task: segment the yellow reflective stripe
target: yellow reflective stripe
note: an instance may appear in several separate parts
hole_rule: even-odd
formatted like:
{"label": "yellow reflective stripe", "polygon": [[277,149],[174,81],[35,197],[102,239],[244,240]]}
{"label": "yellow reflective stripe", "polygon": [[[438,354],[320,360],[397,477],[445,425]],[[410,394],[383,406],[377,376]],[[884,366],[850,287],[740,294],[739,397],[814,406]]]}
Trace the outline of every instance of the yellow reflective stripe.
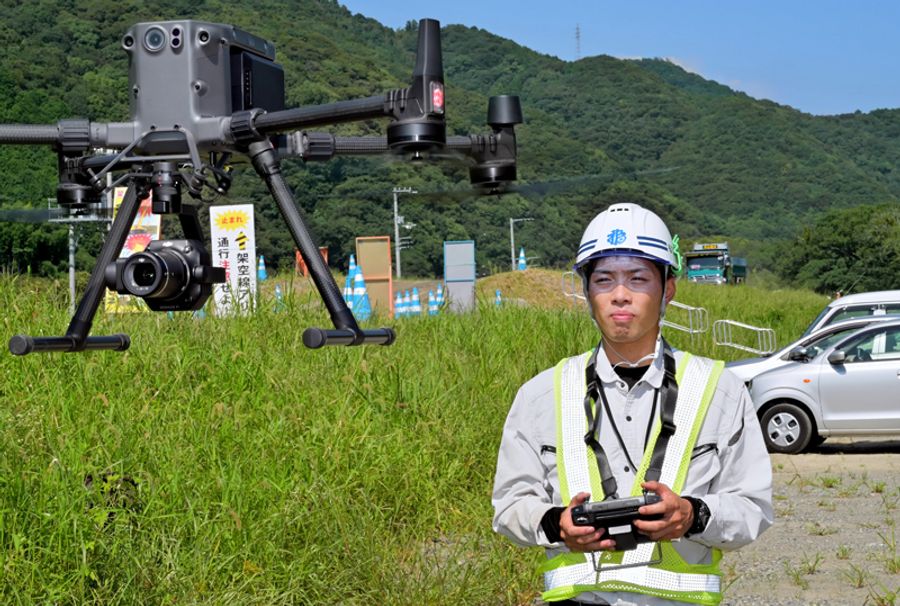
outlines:
{"label": "yellow reflective stripe", "polygon": [[554,386],[556,426],[556,450],[557,470],[562,502],[565,506],[569,503],[571,499],[569,492],[563,448],[562,446],[564,438],[563,433],[562,410],[562,374],[563,368],[567,360],[564,359],[559,362],[554,371]]}
{"label": "yellow reflective stripe", "polygon": [[599,586],[601,591],[616,592],[629,592],[642,594],[672,600],[709,606],[716,606],[721,603],[722,597],[721,593],[697,591],[685,592],[671,591],[643,586],[625,582],[616,582],[603,583]]}
{"label": "yellow reflective stripe", "polygon": [[544,561],[537,569],[538,573],[543,573],[566,566],[582,564],[586,562],[586,554],[578,552],[562,552],[554,557]]}
{"label": "yellow reflective stripe", "polygon": [[683,352],[682,359],[682,363],[676,366],[676,381],[679,385],[681,384],[689,362],[693,355],[687,352]]}
{"label": "yellow reflective stripe", "polygon": [[546,602],[552,602],[570,599],[582,593],[589,592],[594,589],[594,585],[572,585],[574,586],[560,587],[542,593],[541,599]]}
{"label": "yellow reflective stripe", "polygon": [[[656,596],[668,599],[705,604],[717,604],[721,599],[721,576],[719,572],[706,573],[701,570],[710,568],[710,565],[688,566],[691,572],[678,572],[658,567],[642,567],[603,571],[597,574],[593,563],[586,561],[580,564],[564,566],[545,572],[544,576],[548,589],[542,596],[544,600],[549,601],[571,598],[583,592],[607,592],[624,591]],[[664,543],[664,547],[672,547]]]}
{"label": "yellow reflective stripe", "polygon": [[709,375],[699,408],[695,417],[694,423],[685,449],[685,453],[675,479],[673,490],[679,493],[685,482],[693,451],[703,423],[706,417],[711,401],[716,389],[721,375],[724,369],[724,361],[715,361]]}

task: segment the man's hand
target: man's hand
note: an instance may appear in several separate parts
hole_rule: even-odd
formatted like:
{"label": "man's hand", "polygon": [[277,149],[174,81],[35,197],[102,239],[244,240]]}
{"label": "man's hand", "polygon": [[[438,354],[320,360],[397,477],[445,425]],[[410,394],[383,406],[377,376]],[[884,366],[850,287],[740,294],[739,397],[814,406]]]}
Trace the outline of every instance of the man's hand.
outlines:
{"label": "man's hand", "polygon": [[572,520],[571,510],[588,499],[590,494],[586,492],[580,492],[571,499],[569,506],[561,513],[560,526],[560,536],[570,551],[577,552],[592,552],[602,550],[615,550],[615,541],[609,538],[600,539],[606,533],[605,529],[597,530],[590,526],[575,526]]}
{"label": "man's hand", "polygon": [[638,512],[643,515],[663,514],[662,519],[654,521],[640,520],[635,520],[634,525],[637,529],[655,541],[664,540],[671,540],[681,538],[690,528],[693,522],[693,509],[690,502],[676,494],[667,486],[659,482],[649,481],[641,484],[644,489],[655,493],[661,498],[659,502],[641,507]]}

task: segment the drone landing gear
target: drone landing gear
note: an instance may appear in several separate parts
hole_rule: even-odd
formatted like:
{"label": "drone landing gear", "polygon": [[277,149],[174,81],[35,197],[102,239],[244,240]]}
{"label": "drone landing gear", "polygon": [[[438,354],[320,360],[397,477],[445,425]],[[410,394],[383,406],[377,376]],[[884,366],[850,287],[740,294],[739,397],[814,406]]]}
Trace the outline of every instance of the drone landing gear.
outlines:
{"label": "drone landing gear", "polygon": [[108,350],[125,351],[130,345],[130,338],[124,334],[117,334],[106,336],[88,336],[92,325],[94,316],[104,295],[106,286],[105,268],[117,258],[123,247],[139,208],[141,199],[146,198],[148,190],[146,182],[141,187],[133,180],[129,185],[125,196],[102,248],[90,277],[86,290],[79,303],[65,335],[60,337],[33,337],[25,335],[17,335],[10,338],[9,349],[15,355],[23,355],[33,352],[51,351],[72,352],[91,350]]}
{"label": "drone landing gear", "polygon": [[[299,250],[311,272],[315,284],[330,315],[335,329],[308,328],[303,335],[303,343],[311,349],[328,345],[391,344],[395,339],[395,332],[389,328],[362,330],[343,299],[339,289],[323,260],[297,208],[292,194],[283,177],[276,151],[268,139],[250,143],[249,153],[254,167],[267,186],[280,211]],[[139,172],[130,176],[127,192],[96,262],[86,288],[64,337],[35,337],[17,334],[9,341],[9,349],[15,356],[36,352],[73,352],[91,350],[126,350],[131,345],[128,335],[89,336],[94,317],[104,296],[106,287],[116,282],[121,293],[123,269],[117,271],[117,278],[110,272],[123,247],[142,200],[147,197],[157,173]],[[167,207],[165,211],[178,213],[187,242],[202,242],[204,238],[194,207],[179,204]],[[190,279],[206,284],[225,281],[223,269],[204,267],[201,261],[194,269]],[[147,298],[148,305],[155,310],[165,310]],[[183,303],[171,309],[186,309]],[[206,298],[198,299],[198,308]],[[185,304],[192,306],[193,299]]]}
{"label": "drone landing gear", "polygon": [[373,344],[391,345],[395,338],[395,332],[389,328],[362,330],[344,301],[339,289],[321,256],[296,206],[294,198],[281,173],[279,160],[272,144],[267,139],[249,144],[249,154],[254,168],[266,183],[310,272],[335,327],[331,329],[310,328],[304,331],[303,342],[308,348],[317,348],[327,345],[350,345]]}

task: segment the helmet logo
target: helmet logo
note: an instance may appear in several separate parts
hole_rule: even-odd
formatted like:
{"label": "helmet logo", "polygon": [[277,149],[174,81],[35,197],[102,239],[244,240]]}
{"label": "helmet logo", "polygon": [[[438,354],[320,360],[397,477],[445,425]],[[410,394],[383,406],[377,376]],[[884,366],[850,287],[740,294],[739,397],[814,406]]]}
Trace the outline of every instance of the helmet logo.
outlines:
{"label": "helmet logo", "polygon": [[619,245],[625,242],[627,236],[625,231],[620,229],[614,229],[608,234],[607,238],[607,242],[612,245]]}

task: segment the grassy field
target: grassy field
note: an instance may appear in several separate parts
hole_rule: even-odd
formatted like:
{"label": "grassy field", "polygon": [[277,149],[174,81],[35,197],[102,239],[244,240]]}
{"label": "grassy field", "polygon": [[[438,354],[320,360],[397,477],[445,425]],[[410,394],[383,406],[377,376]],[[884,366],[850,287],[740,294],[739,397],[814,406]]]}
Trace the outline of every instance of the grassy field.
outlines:
{"label": "grassy field", "polygon": [[[294,289],[284,313],[274,313],[266,300],[255,316],[224,320],[148,314],[97,318],[93,334],[129,332],[133,345],[127,353],[0,355],[0,603],[247,604],[529,604],[540,591],[540,580],[533,570],[541,551],[516,549],[490,531],[490,491],[501,427],[516,388],[536,372],[593,345],[596,331],[585,312],[512,304],[497,310],[488,300],[472,314],[408,319],[397,324],[399,339],[392,347],[305,349],[300,341],[303,328],[328,324],[323,310],[301,289]],[[780,343],[798,335],[825,303],[810,293],[684,285],[677,299],[709,308],[710,321],[724,317],[774,327]],[[63,283],[0,276],[3,340],[17,333],[62,335],[68,322]],[[708,339],[694,339],[696,353],[717,354]],[[676,333],[670,336],[675,346],[690,347],[690,339]]]}

